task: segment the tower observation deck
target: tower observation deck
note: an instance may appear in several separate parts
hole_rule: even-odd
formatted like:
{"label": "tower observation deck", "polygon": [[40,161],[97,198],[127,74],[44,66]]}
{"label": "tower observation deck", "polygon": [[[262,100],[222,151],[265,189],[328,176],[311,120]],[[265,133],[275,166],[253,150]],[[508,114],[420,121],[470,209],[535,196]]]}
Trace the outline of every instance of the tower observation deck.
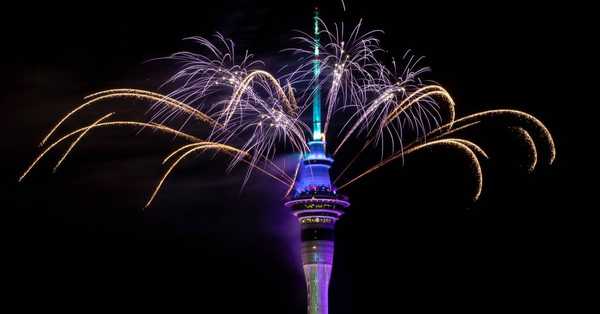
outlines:
{"label": "tower observation deck", "polygon": [[318,9],[315,9],[314,21],[315,41],[313,68],[314,79],[313,102],[313,140],[308,143],[310,149],[302,158],[298,176],[289,199],[285,202],[285,206],[290,208],[301,224],[301,254],[308,295],[308,314],[328,314],[328,288],[332,270],[334,249],[334,229],[336,221],[342,216],[344,208],[351,206],[347,198],[338,194],[330,178],[329,171],[334,161],[331,157],[326,154],[326,144],[324,134],[321,133],[320,107],[321,103],[319,81],[320,69],[319,50],[319,27]]}

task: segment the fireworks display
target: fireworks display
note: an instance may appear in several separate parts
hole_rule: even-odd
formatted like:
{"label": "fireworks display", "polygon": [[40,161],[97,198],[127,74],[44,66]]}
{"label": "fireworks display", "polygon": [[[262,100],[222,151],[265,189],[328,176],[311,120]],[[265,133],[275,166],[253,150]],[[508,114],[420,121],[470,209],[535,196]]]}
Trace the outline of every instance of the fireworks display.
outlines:
{"label": "fireworks display", "polygon": [[[475,128],[493,120],[499,121],[529,146],[528,171],[534,171],[540,157],[551,164],[556,155],[553,138],[542,122],[528,113],[510,109],[498,109],[457,117],[455,101],[445,87],[421,78],[430,69],[421,65],[422,59],[408,53],[398,59],[388,58],[377,37],[381,31],[364,31],[362,21],[348,31],[343,24],[326,25],[321,19],[315,18],[317,37],[304,33],[294,38],[299,47],[283,50],[290,61],[280,69],[268,71],[268,65],[246,52],[239,55],[232,41],[217,33],[213,38],[193,37],[187,39],[197,44],[198,52],[179,52],[161,59],[175,63],[178,68],[162,87],[170,92],[163,93],[127,88],[105,90],[85,97],[82,104],[64,116],[41,141],[42,151],[18,178],[21,182],[47,153],[66,143],[70,143],[54,167],[55,172],[81,140],[94,129],[124,126],[153,129],[189,142],[164,157],[165,171],[153,190],[146,206],[150,205],[174,169],[193,154],[209,151],[221,153],[232,158],[228,167],[247,166],[244,183],[255,173],[264,174],[284,185],[289,193],[294,185],[298,171],[288,173],[274,161],[281,153],[293,153],[302,156],[309,151],[308,140],[325,140],[334,156],[346,155],[348,162],[336,164],[332,171],[339,189],[344,189],[371,173],[414,152],[434,146],[442,146],[462,152],[471,164],[476,187],[472,195],[475,201],[481,196],[483,185],[483,172],[479,161],[490,157],[480,146],[468,138],[459,137],[462,131]],[[94,122],[58,137],[66,122],[77,117],[78,112],[95,108],[112,99],[130,99],[132,104],[145,103],[151,115],[149,121],[112,120],[119,112],[102,113]],[[313,121],[319,121],[319,129],[309,127],[307,114],[315,97],[315,90],[324,107],[312,112]],[[364,157],[366,151],[376,151],[378,159],[362,170],[356,161]],[[190,134],[185,131],[191,123],[199,123],[207,131],[203,134]]]}

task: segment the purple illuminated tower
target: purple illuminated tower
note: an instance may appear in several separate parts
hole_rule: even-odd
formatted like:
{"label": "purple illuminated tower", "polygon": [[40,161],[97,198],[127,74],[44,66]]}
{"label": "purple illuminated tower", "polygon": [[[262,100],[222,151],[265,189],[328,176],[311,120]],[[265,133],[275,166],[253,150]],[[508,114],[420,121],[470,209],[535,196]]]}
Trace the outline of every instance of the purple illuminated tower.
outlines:
{"label": "purple illuminated tower", "polygon": [[[333,163],[333,159],[326,154],[326,144],[324,136],[321,132],[321,111],[320,90],[316,82],[313,95],[313,140],[308,143],[311,150],[302,157],[299,174],[290,198],[284,205],[291,208],[301,225],[301,253],[308,294],[308,314],[328,314],[328,288],[332,270],[334,249],[334,231],[335,223],[343,213],[343,209],[351,205],[346,198],[338,194],[330,179],[329,170]],[[315,9],[314,21],[315,43],[313,67],[314,79],[317,83],[320,74],[318,9]]]}

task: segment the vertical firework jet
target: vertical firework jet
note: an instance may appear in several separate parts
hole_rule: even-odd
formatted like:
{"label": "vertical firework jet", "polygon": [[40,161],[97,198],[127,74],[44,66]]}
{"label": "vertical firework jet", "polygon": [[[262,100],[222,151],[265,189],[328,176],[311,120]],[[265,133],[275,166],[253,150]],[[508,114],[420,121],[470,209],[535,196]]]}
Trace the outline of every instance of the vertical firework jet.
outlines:
{"label": "vertical firework jet", "polygon": [[334,249],[334,231],[335,223],[343,213],[343,209],[351,205],[346,198],[337,194],[336,188],[332,183],[329,172],[334,160],[327,155],[325,138],[321,131],[321,90],[319,77],[321,72],[319,56],[319,15],[318,8],[315,8],[314,18],[314,42],[313,77],[314,85],[312,93],[313,119],[313,140],[309,142],[309,151],[303,155],[300,161],[299,175],[295,183],[290,200],[284,204],[292,209],[293,213],[298,219],[301,226],[301,254],[308,295],[308,314],[328,314],[328,288],[332,270]]}

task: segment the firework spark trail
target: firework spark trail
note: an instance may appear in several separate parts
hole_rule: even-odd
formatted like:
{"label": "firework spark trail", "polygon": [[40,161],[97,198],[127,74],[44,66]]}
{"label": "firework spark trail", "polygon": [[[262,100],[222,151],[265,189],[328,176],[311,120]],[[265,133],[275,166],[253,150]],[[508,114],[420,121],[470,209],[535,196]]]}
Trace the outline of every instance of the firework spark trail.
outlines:
{"label": "firework spark trail", "polygon": [[[409,107],[413,104],[424,98],[429,97],[436,95],[442,96],[446,99],[449,104],[450,115],[450,119],[449,128],[451,128],[455,118],[455,104],[452,98],[446,90],[440,86],[435,85],[431,86],[427,86],[417,91],[410,96],[404,100],[386,117],[385,121],[385,125],[389,124],[391,121],[397,117]],[[416,95],[418,95],[413,100],[412,97]]]}
{"label": "firework spark trail", "polygon": [[236,148],[227,145],[221,144],[207,144],[201,146],[192,148],[183,154],[171,164],[171,165],[160,180],[148,201],[145,206],[146,209],[152,202],[156,196],[163,184],[166,179],[176,166],[187,156],[196,151],[209,149],[224,150],[231,151],[240,154],[247,154],[247,153]]}
{"label": "firework spark trail", "polygon": [[[287,186],[295,182],[295,179],[290,178],[282,169],[273,164],[270,166],[272,166],[279,171],[283,178],[281,178],[259,166],[243,158],[240,158],[240,154],[233,152],[230,150],[223,151],[228,154],[244,163],[253,168],[265,174],[279,182]],[[163,159],[162,164],[166,163],[172,158],[183,151],[199,146],[208,145],[216,145],[215,142],[205,142],[198,142],[185,145],[177,149],[171,153]],[[243,156],[249,156],[248,152],[243,152]]]}
{"label": "firework spark trail", "polygon": [[91,95],[85,98],[95,97],[94,98],[84,103],[67,114],[57,123],[43,139],[40,145],[44,145],[47,141],[65,121],[79,111],[99,101],[109,99],[123,97],[131,97],[155,101],[164,103],[166,105],[171,106],[188,113],[192,114],[200,120],[214,125],[215,121],[201,112],[189,106],[167,97],[163,95],[145,91],[130,89],[118,89],[116,90],[109,90]]}
{"label": "firework spark trail", "polygon": [[295,168],[294,174],[291,182],[284,196],[284,198],[288,196],[292,191],[297,178],[299,173],[300,168],[302,161],[301,154],[300,157]]}
{"label": "firework spark trail", "polygon": [[[458,138],[448,139],[436,139],[480,123],[483,118],[495,117],[499,115],[506,115],[516,117],[532,124],[538,129],[550,148],[550,158],[549,163],[552,164],[555,159],[556,151],[553,138],[548,130],[543,123],[531,115],[517,110],[505,109],[499,109],[481,112],[474,114],[455,120],[432,131],[431,134],[442,133],[435,136],[433,140],[429,142],[420,144],[416,142],[407,146],[405,150],[399,152],[373,166],[341,186],[340,189],[347,186],[368,174],[380,168],[390,162],[402,156],[428,146],[434,143],[438,144],[443,143],[448,144],[452,143],[466,146],[469,150],[476,158],[475,151],[486,158],[490,157],[477,145],[467,140]],[[538,156],[535,142],[527,130],[521,127],[514,128],[521,137],[525,140],[529,147],[532,160],[528,168],[530,172],[534,170],[537,163]],[[479,163],[477,159],[478,172],[481,172]],[[453,126],[459,126],[455,129],[447,130]],[[480,196],[481,191],[478,192],[476,199]],[[478,180],[481,180],[481,175]]]}
{"label": "firework spark trail", "polygon": [[331,85],[327,93],[327,113],[325,121],[324,133],[327,133],[334,110],[338,104],[338,100],[341,96],[342,103],[357,104],[365,103],[370,88],[377,80],[377,75],[381,76],[382,72],[388,74],[387,70],[379,61],[376,57],[376,53],[384,51],[379,46],[379,40],[372,35],[381,31],[372,31],[361,34],[362,19],[351,33],[348,39],[344,41],[343,30],[340,34],[336,24],[336,34],[331,33],[324,23],[324,31],[331,42],[323,46],[324,54],[323,60],[326,70],[330,70],[329,78],[331,81]]}
{"label": "firework spark trail", "polygon": [[185,145],[177,149],[168,155],[163,159],[162,164],[164,164],[168,162],[172,157],[185,150],[196,146],[201,146],[210,144],[214,144],[214,142],[210,142],[202,141],[204,142],[199,142],[188,144]]}
{"label": "firework spark trail", "polygon": [[457,148],[464,152],[471,162],[474,168],[477,185],[477,190],[473,197],[474,202],[478,199],[481,194],[483,186],[483,175],[479,161],[476,155],[470,147],[477,147],[476,150],[482,152],[484,156],[487,156],[483,150],[475,144],[466,140],[449,138],[450,139],[445,139],[437,140],[425,143],[395,154],[371,167],[367,170],[339,187],[338,191],[344,188],[365,176],[393,161],[401,157],[431,146],[440,145],[445,145]]}
{"label": "firework spark trail", "polygon": [[514,127],[512,128],[527,144],[530,152],[530,156],[529,156],[531,160],[529,164],[528,170],[529,172],[533,172],[534,171],[537,164],[538,157],[537,156],[537,150],[535,142],[531,136],[528,131],[521,127]]}
{"label": "firework spark trail", "polygon": [[[191,37],[184,39],[193,41],[208,51],[208,55],[201,54],[190,52],[179,52],[165,58],[154,59],[157,60],[171,60],[184,66],[162,85],[165,86],[170,84],[177,83],[177,88],[168,95],[183,102],[192,104],[197,100],[210,95],[221,92],[225,88],[229,87],[234,88],[239,84],[250,68],[261,65],[263,61],[257,60],[253,60],[253,55],[246,52],[241,60],[236,57],[235,47],[234,42],[217,33],[216,35],[217,43],[213,43],[208,39],[201,37]],[[163,110],[160,110],[154,118],[157,118]]]}
{"label": "firework spark trail", "polygon": [[[368,147],[372,142],[376,140],[376,138],[372,137],[364,143],[363,147],[359,150],[351,160],[352,161],[348,162],[341,172],[337,176],[334,181],[334,183],[337,183],[345,173],[345,172],[349,170],[354,163],[356,162],[363,152],[365,152]],[[452,129],[452,131],[449,131],[441,135],[445,136],[453,133],[476,124],[480,122],[476,122],[465,125],[459,128]],[[401,149],[401,154],[404,149],[403,146],[402,141],[400,141]],[[397,133],[395,127],[394,130],[399,138],[401,138],[401,135]],[[487,158],[488,155],[482,154]],[[407,146],[407,148],[409,147],[411,146]],[[443,127],[446,128],[447,126]]]}
{"label": "firework spark trail", "polygon": [[[443,133],[436,136],[430,136],[430,140],[434,140],[440,138],[440,137],[450,135],[455,133],[469,128],[479,124],[482,122],[480,121],[477,121],[463,125],[459,127],[453,127],[452,129],[448,130]],[[449,125],[451,124],[447,124],[439,127],[430,133],[431,134],[435,133],[439,130],[446,129],[451,126]]]}
{"label": "firework spark trail", "polygon": [[[166,105],[166,107],[186,113],[200,121],[205,122],[214,127],[221,127],[213,118],[201,111],[185,103],[166,95],[149,91],[137,89],[113,89],[111,90],[101,91],[86,97],[84,99],[107,96],[118,97],[131,97],[154,101],[155,103],[153,106],[160,104]],[[97,101],[102,99],[96,99]]]}
{"label": "firework spark trail", "polygon": [[[128,121],[114,121],[110,122],[104,122],[95,124],[78,129],[62,137],[54,142],[38,155],[35,159],[19,178],[18,181],[22,181],[37,163],[51,150],[56,146],[66,140],[80,133],[85,132],[89,130],[94,128],[114,126],[137,126],[146,127],[185,138],[189,140],[196,141],[200,141],[200,139],[185,133],[160,125],[149,123],[138,122]],[[66,155],[62,157],[66,157]]]}
{"label": "firework spark trail", "polygon": [[[324,121],[323,133],[327,134],[331,120],[336,109],[341,103],[343,108],[347,106],[360,108],[360,104],[366,101],[367,93],[371,92],[371,86],[376,85],[379,76],[391,74],[376,58],[376,54],[384,51],[379,46],[379,40],[373,35],[382,32],[377,30],[363,33],[361,29],[362,19],[352,31],[349,36],[345,38],[343,22],[340,26],[334,24],[335,30],[331,31],[323,21],[318,19],[323,29],[318,33],[329,41],[323,44],[315,43],[313,36],[300,31],[301,36],[295,37],[306,48],[291,48],[283,50],[302,55],[302,64],[288,75],[284,75],[284,79],[297,83],[307,83],[311,86],[329,88],[326,92],[326,117]],[[319,63],[320,75],[315,77],[313,73],[315,61]],[[308,100],[316,88],[304,89],[309,92],[309,97],[303,97]],[[316,61],[313,54],[318,47],[319,57]],[[317,80],[320,76],[323,80]]]}
{"label": "firework spark trail", "polygon": [[[446,127],[451,128],[455,118],[455,104],[452,98],[446,90],[437,85],[429,85],[421,88],[411,94],[396,106],[394,110],[385,117],[382,124],[381,129],[387,126],[392,121],[412,106],[419,103],[419,101],[425,98],[437,95],[444,97],[447,101],[449,105],[450,116],[448,126]],[[334,151],[334,155],[337,153],[355,131],[366,124],[370,124],[368,121],[372,113],[376,111],[381,104],[394,97],[393,95],[398,92],[403,92],[404,88],[397,88],[387,91],[378,97],[357,120],[349,131],[345,135]],[[417,121],[420,119],[415,119],[413,120]]]}
{"label": "firework spark trail", "polygon": [[[200,37],[201,44],[207,47],[218,59],[211,61],[203,56],[190,53],[178,53],[170,58],[184,62],[184,68],[171,78],[171,83],[184,78],[184,87],[180,87],[168,95],[184,101],[193,96],[192,102],[212,93],[232,94],[227,102],[218,100],[207,112],[212,112],[212,116],[215,120],[224,121],[222,125],[213,129],[209,138],[222,143],[228,143],[244,136],[249,131],[253,133],[241,148],[245,150],[252,149],[252,156],[256,162],[262,158],[281,174],[288,176],[268,159],[275,155],[274,144],[280,141],[291,143],[296,150],[304,151],[308,150],[303,129],[305,126],[298,118],[296,101],[293,96],[293,87],[288,83],[286,92],[274,76],[263,70],[247,71],[244,63],[250,58],[246,56],[240,65],[230,65],[234,62],[233,44],[219,37],[225,44],[227,52],[223,53],[215,46]],[[178,115],[178,110],[172,110],[161,122]],[[267,95],[263,97],[252,88],[254,84],[264,91]],[[157,119],[165,110],[159,110],[152,119]],[[225,108],[214,110],[221,105],[226,103]],[[200,71],[205,75],[196,75]],[[228,63],[229,69],[224,65]],[[277,101],[281,101],[282,107]],[[235,160],[231,165],[235,165]]]}
{"label": "firework spark trail", "polygon": [[308,148],[305,135],[304,130],[308,129],[306,125],[300,121],[297,117],[290,116],[278,108],[274,108],[264,101],[258,99],[253,103],[239,102],[240,112],[230,119],[226,128],[220,129],[216,129],[212,136],[217,141],[223,143],[228,143],[244,137],[250,133],[245,142],[241,145],[241,149],[252,153],[253,159],[256,161],[264,159],[280,172],[284,173],[275,165],[269,160],[276,154],[275,143],[289,143],[297,152],[306,152]]}
{"label": "firework spark trail", "polygon": [[303,135],[299,131],[291,122],[285,119],[278,120],[283,116],[279,115],[274,120],[270,117],[264,118],[259,118],[258,122],[248,123],[240,123],[236,129],[224,132],[226,136],[218,141],[226,143],[242,135],[247,130],[251,130],[251,136],[241,145],[241,149],[252,153],[253,162],[264,161],[280,173],[287,177],[287,174],[270,160],[275,154],[275,143],[281,139],[285,143],[287,139],[294,147],[303,152],[307,150],[305,141],[300,142]]}
{"label": "firework spark trail", "polygon": [[[476,153],[482,156],[487,159],[489,159],[489,157],[485,151],[479,146],[468,140],[463,139],[459,138],[452,138],[451,140],[458,143],[462,144],[468,147],[471,151]],[[427,142],[430,143],[432,142]]]}
{"label": "firework spark trail", "polygon": [[228,107],[224,110],[225,114],[225,120],[223,124],[226,126],[230,118],[239,103],[240,99],[254,79],[259,76],[264,78],[268,80],[272,84],[276,91],[278,96],[283,100],[289,114],[294,115],[296,112],[297,108],[293,106],[294,102],[289,100],[287,95],[279,83],[279,82],[273,75],[268,72],[261,70],[257,70],[252,72],[242,81],[233,94],[230,101]]}
{"label": "firework spark trail", "polygon": [[374,139],[373,137],[372,139],[366,142],[363,146],[361,150],[355,155],[351,161],[347,163],[343,170],[340,172],[334,180],[334,184],[338,182],[340,178],[344,175],[346,171],[348,171],[354,163],[366,149],[371,143]]}
{"label": "firework spark trail", "polygon": [[450,138],[451,139],[444,139],[433,141],[423,144],[417,146],[413,148],[409,149],[404,152],[405,155],[415,152],[424,148],[436,145],[447,145],[454,146],[460,149],[466,153],[474,168],[477,187],[475,195],[473,197],[473,201],[477,201],[482,193],[483,185],[483,175],[480,163],[476,155],[473,151],[471,147],[475,147],[476,151],[481,152],[482,155],[487,157],[487,154],[477,145],[469,141],[462,139],[458,139],[458,140]]}
{"label": "firework spark trail", "polygon": [[[49,151],[64,141],[78,134],[80,134],[64,154],[55,168],[56,169],[72,150],[77,143],[93,128],[113,126],[137,126],[149,128],[183,137],[196,143],[190,144],[183,147],[198,146],[207,149],[223,150],[228,153],[234,152],[236,158],[240,155],[248,156],[248,153],[224,144],[203,141],[190,135],[164,126],[155,124],[131,121],[116,121],[99,123],[114,114],[110,113],[88,126],[76,130],[62,137],[47,147],[30,165],[19,178],[19,182],[22,181],[35,166]],[[244,159],[240,159],[243,162],[287,186],[294,182],[290,178],[287,182],[276,176],[264,169]],[[174,164],[170,171],[174,168]],[[189,151],[184,154],[189,154]],[[156,196],[154,194],[152,198]]]}
{"label": "firework spark trail", "polygon": [[[272,168],[278,172],[279,177],[274,174],[267,171],[255,164],[253,166],[252,162],[245,159],[240,159],[240,161],[245,163],[250,166],[262,172],[267,174],[273,178],[287,185],[288,185],[296,181],[293,179],[280,167],[276,164],[270,159],[269,159],[264,156],[259,156],[258,160],[260,160],[265,163],[268,167]],[[285,182],[281,180],[287,181]]]}
{"label": "firework spark trail", "polygon": [[[183,102],[173,98],[168,95],[165,95],[158,93],[145,90],[124,88],[118,89],[111,89],[98,92],[84,97],[84,100],[111,95],[114,97],[131,97],[154,101],[155,103],[151,108],[161,104],[167,105],[167,107],[186,113],[190,114],[190,116],[207,123],[212,126],[219,126],[217,122],[213,120],[210,116],[199,110]],[[96,100],[97,101],[105,98],[101,98]]]}
{"label": "firework spark trail", "polygon": [[[364,127],[365,120],[368,118],[371,113],[375,111],[380,104],[383,103],[384,99],[388,98],[390,96],[384,94],[376,99],[360,117],[357,121],[352,127],[346,134],[336,148],[333,153],[334,156],[340,150],[343,145],[350,137],[359,127]],[[356,115],[361,114],[358,110],[347,122],[342,129],[344,129],[352,120]]]}
{"label": "firework spark trail", "polygon": [[[527,126],[533,126],[538,136],[539,134],[549,149],[549,164],[553,163],[556,157],[556,149],[553,137],[545,125],[537,118],[527,113],[521,111],[510,109],[495,109],[481,112],[469,115],[455,120],[453,125],[459,127],[473,123],[480,122],[485,119],[494,118],[498,118],[503,116],[515,118],[524,121]],[[444,136],[444,130],[448,128],[451,124],[446,124],[434,130],[429,134],[438,136],[436,137]],[[531,146],[533,140],[528,142]],[[536,149],[534,144],[533,149]],[[536,158],[537,156],[537,149],[536,151]]]}
{"label": "firework spark trail", "polygon": [[115,114],[114,113],[114,112],[106,115],[102,117],[93,123],[85,130],[80,133],[80,134],[64,153],[53,169],[53,172],[56,172],[57,170],[68,155],[72,150],[87,133],[96,125],[104,120],[105,120]]}

